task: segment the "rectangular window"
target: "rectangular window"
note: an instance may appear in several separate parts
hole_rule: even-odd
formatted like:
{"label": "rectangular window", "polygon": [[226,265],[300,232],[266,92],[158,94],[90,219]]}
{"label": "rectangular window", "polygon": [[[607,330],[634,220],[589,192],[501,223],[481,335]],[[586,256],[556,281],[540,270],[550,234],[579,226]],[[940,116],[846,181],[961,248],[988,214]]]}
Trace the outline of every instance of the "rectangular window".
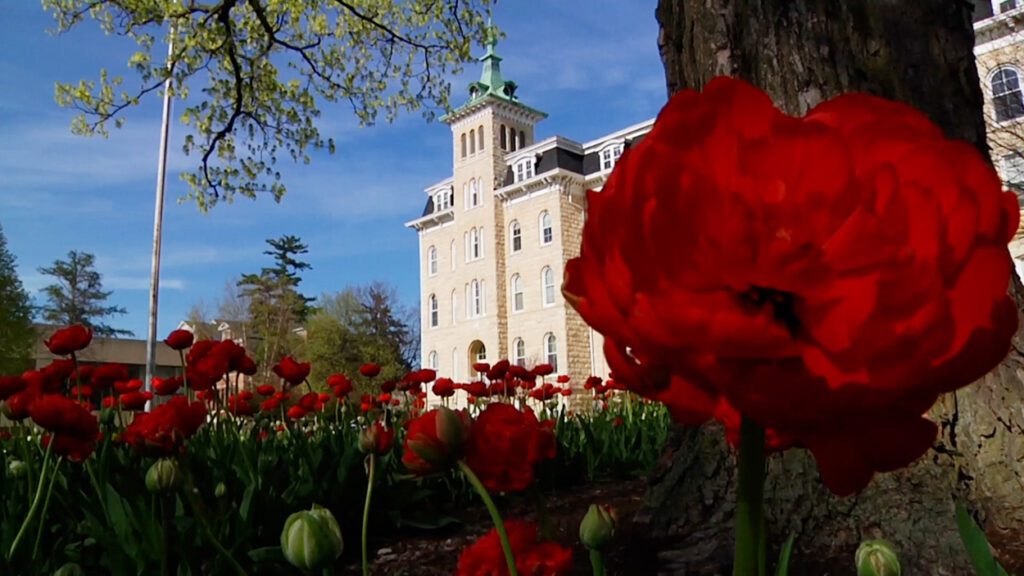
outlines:
{"label": "rectangular window", "polygon": [[543,236],[542,235],[542,240],[543,244],[550,244],[553,240],[553,231],[551,227],[545,227],[542,232]]}
{"label": "rectangular window", "polygon": [[1018,0],[1002,0],[999,4],[999,13],[1007,12],[1014,9],[1018,7]]}
{"label": "rectangular window", "polygon": [[1016,193],[1019,205],[1024,209],[1024,155],[1016,153],[1014,154],[1006,155],[1002,157],[1002,177],[1005,188]]}
{"label": "rectangular window", "polygon": [[514,311],[522,311],[524,307],[524,295],[521,291],[514,293],[513,306]]}

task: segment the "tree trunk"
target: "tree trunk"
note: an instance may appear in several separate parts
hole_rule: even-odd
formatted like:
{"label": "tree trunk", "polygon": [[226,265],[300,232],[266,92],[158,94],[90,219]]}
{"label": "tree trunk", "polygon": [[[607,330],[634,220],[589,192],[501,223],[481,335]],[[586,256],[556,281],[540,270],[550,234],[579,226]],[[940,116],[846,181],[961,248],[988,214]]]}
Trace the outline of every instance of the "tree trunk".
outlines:
{"label": "tree trunk", "polygon": [[[763,88],[783,110],[798,116],[823,100],[844,92],[861,91],[906,102],[925,112],[952,137],[970,141],[987,155],[981,91],[973,54],[972,2],[957,0],[660,0],[656,15],[662,28],[659,42],[670,94],[682,88],[699,88],[716,75],[738,76]],[[803,450],[791,450],[770,458],[765,502],[775,551],[788,534],[797,536],[791,574],[852,574],[855,547],[864,539],[884,537],[898,545],[906,574],[959,575],[972,573],[954,524],[954,498],[962,501],[976,514],[1004,566],[1012,573],[1024,570],[1024,354],[1024,342],[1019,331],[1009,358],[980,382],[943,398],[931,413],[942,429],[934,449],[909,469],[877,476],[868,489],[855,496],[838,499],[821,486],[813,459]],[[731,563],[734,459],[716,425],[696,430],[679,430],[673,442],[674,454],[652,480],[649,520],[656,534],[670,536],[671,548],[662,554],[668,574],[727,574]],[[1022,286],[1016,277],[1012,289],[1020,307]]]}

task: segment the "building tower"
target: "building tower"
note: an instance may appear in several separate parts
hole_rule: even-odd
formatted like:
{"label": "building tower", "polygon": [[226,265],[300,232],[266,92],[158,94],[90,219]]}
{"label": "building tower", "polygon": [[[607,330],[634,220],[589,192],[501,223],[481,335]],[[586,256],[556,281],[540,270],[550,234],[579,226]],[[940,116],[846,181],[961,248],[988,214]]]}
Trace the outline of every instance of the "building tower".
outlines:
{"label": "building tower", "polygon": [[496,51],[496,39],[493,33],[488,37],[479,81],[470,84],[468,101],[441,119],[452,128],[452,177],[427,188],[429,198],[422,217],[407,224],[419,231],[421,263],[422,327],[422,364],[460,381],[476,376],[471,366],[477,362],[494,362],[507,356],[507,303],[504,297],[506,261],[503,208],[493,194],[505,177],[505,155],[532,144],[534,137],[534,126],[547,115],[519,102],[514,82],[504,79]]}

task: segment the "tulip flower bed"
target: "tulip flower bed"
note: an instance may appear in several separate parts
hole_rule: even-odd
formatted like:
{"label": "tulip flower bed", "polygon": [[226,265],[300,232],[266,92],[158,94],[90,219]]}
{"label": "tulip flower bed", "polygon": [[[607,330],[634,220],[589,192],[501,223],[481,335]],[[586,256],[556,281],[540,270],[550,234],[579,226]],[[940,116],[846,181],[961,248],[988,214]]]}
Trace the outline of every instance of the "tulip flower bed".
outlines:
{"label": "tulip flower bed", "polygon": [[[425,410],[423,386],[432,384],[443,392],[459,387],[426,371],[414,372],[388,392],[357,396],[349,379],[338,374],[330,379],[330,393],[309,392],[308,366],[285,357],[274,369],[282,381],[250,391],[235,389],[235,375],[250,364],[243,350],[230,342],[182,342],[178,333],[166,341],[180,347],[186,367],[183,380],[157,382],[152,411],[140,411],[149,397],[116,366],[75,367],[74,353],[90,343],[86,334],[68,349],[51,342],[53,348],[70,356],[38,371],[0,379],[5,414],[14,422],[0,441],[5,465],[0,471],[0,574],[51,574],[61,569],[89,574],[298,574],[304,560],[331,573],[360,566],[362,525],[371,470],[375,474],[367,528],[368,552],[396,546],[401,538],[440,530],[448,537],[476,518],[464,510],[482,510],[467,475],[436,461],[438,445],[412,453],[407,436],[419,430],[435,440],[439,433],[422,428],[431,416],[459,414],[464,457],[451,460],[467,461],[501,504],[544,510],[545,495],[610,478],[638,478],[652,467],[668,434],[669,418],[665,408],[616,389],[614,383],[592,379],[574,400],[594,410],[570,414],[546,377],[501,363],[485,367],[487,390],[476,389],[467,411]],[[343,546],[321,558],[286,558],[282,530],[301,534],[318,516],[290,517],[321,506],[337,524]],[[369,389],[375,375],[370,365],[354,381]],[[225,390],[213,386],[225,374],[232,375]],[[61,339],[81,330],[72,326],[54,336]],[[98,412],[87,399],[95,394],[102,398]],[[511,519],[516,530],[534,530]]]}

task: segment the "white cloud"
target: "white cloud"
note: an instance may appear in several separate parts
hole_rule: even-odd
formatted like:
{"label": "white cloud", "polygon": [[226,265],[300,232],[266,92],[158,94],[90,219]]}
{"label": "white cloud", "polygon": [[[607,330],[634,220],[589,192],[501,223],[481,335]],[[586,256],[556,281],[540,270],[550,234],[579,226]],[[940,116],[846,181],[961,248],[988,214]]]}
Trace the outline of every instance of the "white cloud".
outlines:
{"label": "white cloud", "polygon": [[[104,288],[110,290],[124,290],[128,291],[141,290],[150,290],[151,280],[149,276],[108,276],[103,279]],[[160,278],[160,290],[184,290],[186,286],[185,280],[174,278]]]}

